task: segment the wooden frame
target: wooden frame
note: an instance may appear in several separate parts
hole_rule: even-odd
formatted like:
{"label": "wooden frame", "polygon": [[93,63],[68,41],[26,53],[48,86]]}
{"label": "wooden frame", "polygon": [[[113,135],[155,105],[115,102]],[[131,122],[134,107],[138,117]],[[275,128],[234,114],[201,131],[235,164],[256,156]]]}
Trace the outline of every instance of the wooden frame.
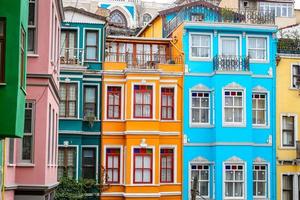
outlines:
{"label": "wooden frame", "polygon": [[[160,151],[160,182],[163,183],[173,183],[174,179],[174,149],[172,148],[161,148]],[[167,171],[170,170],[171,172],[171,180],[167,180],[168,179],[166,176],[166,180],[164,180],[162,178],[162,170],[165,170],[166,172],[166,174],[168,174]],[[168,166],[168,162],[167,160],[170,156],[171,158],[171,166]],[[166,160],[165,167],[163,167],[163,158],[167,159]],[[165,150],[168,151],[172,150],[172,152],[164,152]]]}
{"label": "wooden frame", "polygon": [[[121,119],[121,97],[122,99],[121,92],[122,88],[119,86],[108,86],[107,89],[107,119]],[[115,98],[118,94],[119,96],[119,105],[115,104]],[[109,116],[109,109],[112,105],[113,111],[113,116]],[[113,95],[113,104],[110,104],[109,100],[109,96],[112,95]],[[116,117],[114,117],[115,109],[117,106],[118,108],[118,116]],[[109,91],[109,88],[112,88],[112,91]]]}
{"label": "wooden frame", "polygon": [[[112,170],[112,176],[111,181],[106,180],[107,183],[112,183],[116,184],[120,183],[120,158],[121,158],[120,154],[121,150],[120,148],[115,148],[115,147],[113,148],[107,148],[106,151],[106,167],[107,173],[108,175],[108,170]],[[118,174],[117,181],[113,181],[114,179],[114,175],[113,171],[116,169],[118,170]],[[111,157],[112,157],[112,162],[113,160],[112,167],[113,168],[109,168],[108,165],[108,158]],[[114,162],[116,157],[118,158],[118,168],[115,168],[114,166]],[[116,150],[119,152],[108,152],[108,150]]]}
{"label": "wooden frame", "polygon": [[[174,92],[175,94],[174,88],[164,87],[162,87],[161,90],[161,119],[164,120],[174,120]],[[172,116],[170,117],[168,117],[169,111],[168,113],[168,108],[171,108]],[[168,97],[171,96],[172,100],[172,102],[171,107],[169,104]],[[166,98],[166,105],[163,105],[163,99],[164,95]],[[165,108],[166,112],[165,116],[167,117],[163,117],[163,108]]]}
{"label": "wooden frame", "polygon": [[[94,147],[82,147],[82,161],[81,165],[82,171],[82,178],[85,179],[95,179],[96,177],[97,168],[96,165],[97,165],[96,162],[97,162],[96,153],[97,149]],[[92,159],[93,164],[92,165],[88,164],[85,164],[84,161],[84,151],[87,150],[91,150],[93,151],[93,155]],[[93,170],[93,177],[89,177],[85,176],[85,175],[84,171],[86,170],[88,171]]]}
{"label": "wooden frame", "polygon": [[[61,84],[60,87],[62,88],[64,85],[66,88],[66,93],[65,100],[62,100],[60,101],[65,103],[65,106],[64,115],[61,115],[61,113],[60,113],[60,117],[77,117],[78,114],[76,109],[77,103],[77,99],[76,101],[78,91],[78,87],[76,83],[59,83]],[[75,100],[69,100],[69,91],[70,85],[74,85],[76,89]],[[74,102],[75,104],[75,114],[74,116],[70,116],[69,113],[69,104],[70,102]]]}
{"label": "wooden frame", "polygon": [[[85,33],[85,60],[90,61],[96,61],[98,60],[98,56],[99,42],[99,31],[97,30],[86,30]],[[88,33],[96,33],[96,45],[88,45],[87,43]],[[87,49],[89,48],[93,48],[97,49],[95,51],[95,59],[88,59],[87,56]]]}
{"label": "wooden frame", "polygon": [[[145,118],[149,119],[152,118],[153,112],[152,110],[153,106],[153,86],[149,85],[134,85],[134,96],[133,113],[134,118]],[[148,92],[150,92],[150,104],[145,104],[144,99],[144,94]],[[142,93],[142,102],[141,104],[137,104],[136,101],[136,97],[137,93]],[[150,106],[150,115],[148,116],[144,116],[144,107],[146,106]],[[137,105],[142,106],[142,111],[141,116],[137,116],[136,113],[136,106],[139,106]],[[147,88],[147,87],[151,87],[151,90]],[[139,87],[137,90],[135,87]]]}
{"label": "wooden frame", "polygon": [[[97,86],[89,85],[85,85],[84,88],[84,92],[83,107],[83,113],[85,118],[87,115],[86,110],[89,106],[87,105],[92,105],[93,107],[94,118],[95,117],[97,116]],[[87,88],[91,88],[94,89],[94,102],[86,102],[86,90]]]}

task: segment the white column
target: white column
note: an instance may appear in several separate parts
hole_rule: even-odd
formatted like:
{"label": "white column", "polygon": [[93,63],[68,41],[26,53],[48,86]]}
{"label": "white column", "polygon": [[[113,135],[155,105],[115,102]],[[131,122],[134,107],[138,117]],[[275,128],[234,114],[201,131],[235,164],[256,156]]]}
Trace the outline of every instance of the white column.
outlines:
{"label": "white column", "polygon": [[298,200],[298,176],[299,175],[295,174],[293,176],[293,200]]}

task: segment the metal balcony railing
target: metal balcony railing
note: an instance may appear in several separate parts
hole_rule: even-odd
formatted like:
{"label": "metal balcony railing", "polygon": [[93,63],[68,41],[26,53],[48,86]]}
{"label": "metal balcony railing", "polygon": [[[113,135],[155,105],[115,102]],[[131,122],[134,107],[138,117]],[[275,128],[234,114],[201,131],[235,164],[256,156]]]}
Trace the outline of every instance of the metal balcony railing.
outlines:
{"label": "metal balcony railing", "polygon": [[60,62],[61,64],[78,65],[83,65],[84,59],[84,51],[83,49],[75,48],[63,48],[61,49]]}
{"label": "metal balcony railing", "polygon": [[166,23],[163,28],[165,38],[184,21],[193,22],[197,22],[201,21],[210,22],[215,23],[213,22],[231,23],[254,24],[264,24],[275,25],[275,13],[272,11],[247,10],[239,10],[217,7],[212,6],[210,7],[205,7],[204,3],[208,3],[204,1],[199,6],[199,2],[195,2],[191,3],[187,6],[182,8],[174,18]]}
{"label": "metal balcony railing", "polygon": [[282,38],[278,40],[278,53],[285,54],[300,54],[300,39],[298,39]]}
{"label": "metal balcony railing", "polygon": [[249,57],[235,56],[215,56],[213,60],[213,64],[215,72],[216,71],[249,71]]}
{"label": "metal balcony railing", "polygon": [[177,58],[173,60],[172,60],[170,56],[166,54],[143,54],[123,53],[107,52],[106,54],[105,61],[108,62],[122,62],[127,63],[127,67],[130,69],[157,69],[157,64],[178,64],[182,63],[181,58]]}

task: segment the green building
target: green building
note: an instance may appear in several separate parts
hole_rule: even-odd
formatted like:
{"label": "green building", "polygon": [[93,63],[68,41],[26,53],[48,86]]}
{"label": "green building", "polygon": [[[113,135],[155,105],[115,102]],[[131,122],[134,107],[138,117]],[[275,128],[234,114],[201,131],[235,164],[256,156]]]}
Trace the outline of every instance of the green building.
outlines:
{"label": "green building", "polygon": [[0,138],[9,137],[23,137],[24,119],[24,114],[26,90],[26,73],[27,53],[27,49],[26,45],[27,41],[28,2],[29,0],[0,0],[0,120]]}

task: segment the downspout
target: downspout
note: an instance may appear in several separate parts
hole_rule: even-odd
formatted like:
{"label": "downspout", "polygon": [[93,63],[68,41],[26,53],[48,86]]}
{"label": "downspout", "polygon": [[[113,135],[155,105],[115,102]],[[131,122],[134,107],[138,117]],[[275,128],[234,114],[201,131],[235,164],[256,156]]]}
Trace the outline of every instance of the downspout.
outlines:
{"label": "downspout", "polygon": [[6,144],[5,139],[2,139],[3,143],[2,148],[3,149],[2,156],[3,157],[2,164],[2,186],[1,191],[2,189],[1,196],[2,198],[0,199],[4,200],[5,198],[5,182],[4,184],[5,179],[5,175],[6,169],[5,171],[6,155]]}

